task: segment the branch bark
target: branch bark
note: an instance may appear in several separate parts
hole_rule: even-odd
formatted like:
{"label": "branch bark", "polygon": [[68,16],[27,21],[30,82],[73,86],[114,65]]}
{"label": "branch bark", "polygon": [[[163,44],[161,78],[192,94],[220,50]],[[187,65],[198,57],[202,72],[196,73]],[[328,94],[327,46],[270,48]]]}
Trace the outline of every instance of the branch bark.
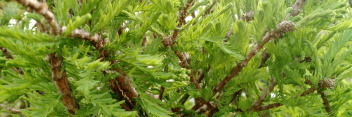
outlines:
{"label": "branch bark", "polygon": [[270,40],[276,38],[280,35],[283,34],[279,31],[271,31],[267,33],[266,34],[262,39],[262,40],[261,44],[255,44],[255,45],[250,52],[251,53],[248,53],[245,59],[237,64],[235,68],[232,70],[230,75],[226,77],[217,85],[215,87],[213,90],[213,95],[214,95],[218,92],[234,77],[238,75],[243,67],[245,67],[252,58],[252,57],[256,55],[260,49],[262,49],[265,44]]}
{"label": "branch bark", "polygon": [[292,5],[293,11],[291,13],[286,16],[286,20],[287,19],[292,16],[293,17],[298,15],[301,11],[302,7],[303,7],[306,0],[297,0],[293,6]]}
{"label": "branch bark", "polygon": [[63,70],[62,72],[63,58],[61,57],[56,57],[54,53],[48,55],[50,65],[52,73],[52,79],[54,82],[60,94],[63,95],[62,101],[66,107],[66,108],[70,113],[74,115],[76,110],[79,108],[78,104],[76,103],[75,98],[71,95],[72,89],[71,91],[70,85],[66,76],[66,72]]}
{"label": "branch bark", "polygon": [[161,86],[160,88],[159,99],[160,100],[162,100],[165,88]]}
{"label": "branch bark", "polygon": [[328,99],[327,99],[326,95],[322,90],[318,90],[318,92],[320,95],[323,101],[323,105],[325,106],[325,109],[329,115],[332,114],[332,110]]}
{"label": "branch bark", "polygon": [[278,103],[275,103],[271,104],[263,106],[258,107],[253,110],[254,111],[258,112],[259,111],[267,110],[272,108],[276,108],[281,106],[284,104]]}
{"label": "branch bark", "polygon": [[[3,53],[7,59],[13,59],[12,55],[10,54],[6,48],[0,47],[0,49]],[[12,68],[14,71],[22,75],[24,75],[24,73],[22,69],[17,67]]]}
{"label": "branch bark", "polygon": [[[64,57],[56,57],[56,53],[52,53],[48,55],[48,58],[52,73],[52,79],[54,82],[60,94],[63,95],[62,101],[69,113],[70,112],[74,116],[75,112],[79,107],[79,106],[76,102],[74,97],[71,95],[72,89],[71,91],[70,85],[66,76],[66,74],[65,70],[62,70],[63,58]],[[33,10],[37,13],[43,16],[49,24],[54,34],[57,35],[61,34],[61,29],[55,18],[54,14],[49,10],[48,11],[48,7],[46,3],[41,3],[35,0],[17,0],[17,2],[27,7],[27,11],[29,11]]]}
{"label": "branch bark", "polygon": [[261,106],[266,97],[267,97],[268,93],[270,93],[274,88],[277,84],[275,79],[273,78],[270,82],[269,86],[268,86],[267,90],[264,91],[259,98],[252,106],[249,110],[255,110],[259,108],[261,108]]}
{"label": "branch bark", "polygon": [[[293,6],[292,5],[293,11],[287,15],[285,19],[288,19],[290,17],[294,17],[298,15],[301,11],[301,10],[304,5],[306,0],[297,0]],[[263,57],[262,55],[262,61],[260,67],[264,67],[263,66],[270,56],[266,51],[263,51],[262,53]]]}
{"label": "branch bark", "polygon": [[[134,108],[136,102],[132,100],[134,99],[133,98],[140,96],[131,82],[129,77],[122,70],[115,68],[114,71],[118,72],[120,75],[114,79],[109,80],[109,85],[111,90],[118,95],[123,98],[117,99],[120,100],[125,100],[126,102],[122,104],[121,104],[124,108],[125,110],[130,111]],[[92,43],[94,47],[98,50],[100,54],[98,58],[102,61],[106,61],[108,56],[108,50],[104,50],[103,47],[108,43],[108,39],[106,38],[103,39],[101,35],[97,34],[92,35],[88,32],[82,29],[74,29],[76,30],[72,31],[69,37],[74,38],[79,38],[83,40],[86,40]],[[62,30],[65,31],[67,27],[63,27]],[[113,59],[110,63],[113,64],[115,63]],[[105,71],[104,71],[103,73],[109,73]]]}
{"label": "branch bark", "polygon": [[[190,77],[190,82],[195,85],[196,89],[199,90],[201,89],[201,87],[194,75],[196,73],[194,73],[195,71],[189,68],[189,57],[187,53],[181,52],[177,50],[174,50],[175,55],[179,58],[180,62],[179,63],[180,66],[184,68],[192,70],[191,71],[191,73],[187,75]],[[185,7],[179,11],[179,17],[178,22],[179,22],[178,26],[179,28],[183,26],[186,22],[185,23],[185,19],[187,16],[187,12],[189,8],[193,5],[193,1],[195,0],[188,0]],[[177,29],[176,28],[171,36],[163,37],[162,43],[165,47],[170,46],[174,46],[176,40],[181,30]]]}
{"label": "branch bark", "polygon": [[8,111],[9,111],[14,114],[21,114],[21,111],[22,109],[11,108],[9,107],[5,104],[0,104],[0,107]]}
{"label": "branch bark", "polygon": [[55,19],[55,18],[54,14],[50,11],[49,12],[48,7],[46,3],[41,3],[36,0],[17,0],[17,2],[27,7],[28,8],[27,11],[29,11],[33,10],[37,13],[43,16],[44,16],[44,17],[47,21],[51,27],[53,31],[53,33],[58,35],[58,34],[62,33],[61,32],[60,28],[61,29],[59,25]]}

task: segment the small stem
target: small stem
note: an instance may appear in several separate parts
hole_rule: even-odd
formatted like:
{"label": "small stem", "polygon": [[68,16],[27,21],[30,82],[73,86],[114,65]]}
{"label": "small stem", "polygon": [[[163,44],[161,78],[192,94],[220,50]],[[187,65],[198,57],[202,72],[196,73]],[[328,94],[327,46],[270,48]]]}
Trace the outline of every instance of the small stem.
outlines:
{"label": "small stem", "polygon": [[8,106],[4,104],[0,104],[0,107],[8,111],[9,111],[14,114],[21,114],[21,110],[23,109],[19,109],[7,107]]}
{"label": "small stem", "polygon": [[[12,55],[10,54],[6,48],[0,47],[0,49],[3,53],[7,59],[13,59]],[[24,75],[24,73],[22,69],[17,67],[12,68],[14,71],[22,75]]]}
{"label": "small stem", "polygon": [[232,35],[234,30],[231,28],[227,33],[225,37],[226,38],[225,42],[229,41],[230,39],[231,34]]}
{"label": "small stem", "polygon": [[161,86],[160,89],[159,96],[159,100],[162,100],[165,88]]}
{"label": "small stem", "polygon": [[257,54],[260,49],[262,49],[265,44],[270,40],[276,38],[280,35],[280,32],[275,31],[271,31],[267,33],[266,34],[262,39],[262,40],[261,44],[255,44],[255,45],[250,52],[251,53],[248,53],[245,59],[237,64],[235,68],[232,70],[230,75],[226,77],[217,85],[216,86],[213,90],[213,95],[214,95],[218,92],[233,78],[239,74],[243,67],[247,66],[248,62]]}
{"label": "small stem", "polygon": [[325,109],[330,116],[332,114],[332,110],[330,106],[329,101],[326,96],[326,95],[322,90],[318,90],[318,92],[320,95],[323,101],[323,105],[325,106]]}
{"label": "small stem", "polygon": [[264,65],[268,59],[269,57],[270,59],[270,55],[266,52],[268,51],[264,50],[261,55],[262,55],[261,66],[260,64],[259,68],[264,67]]}
{"label": "small stem", "polygon": [[192,110],[196,110],[195,111],[202,107],[205,103],[206,103],[204,99],[200,97],[196,98],[195,99],[195,104],[192,108]]}
{"label": "small stem", "polygon": [[189,73],[190,79],[190,81],[195,85],[197,90],[200,90],[201,88],[201,87],[197,81],[197,78],[196,80],[194,73],[195,75],[194,71],[195,72],[192,68],[190,75]]}
{"label": "small stem", "polygon": [[293,11],[289,14],[287,15],[285,19],[287,19],[292,16],[292,17],[296,16],[300,13],[302,8],[305,3],[306,0],[297,0],[293,6],[292,5]]}
{"label": "small stem", "polygon": [[314,93],[315,90],[317,90],[313,87],[310,88],[305,91],[300,95],[301,97]]}
{"label": "small stem", "polygon": [[254,110],[262,105],[263,101],[264,101],[268,94],[269,93],[272,91],[277,84],[275,79],[273,78],[270,82],[269,86],[268,86],[267,90],[265,90],[259,98],[252,106],[249,110]]}
{"label": "small stem", "polygon": [[281,106],[284,104],[278,103],[272,103],[274,104],[264,105],[266,106],[261,106],[255,109],[254,111],[258,112],[259,111],[267,110],[272,108],[276,108]]}
{"label": "small stem", "polygon": [[209,6],[203,15],[204,16],[211,13],[212,12],[212,8],[215,6],[216,2],[215,0],[210,6],[210,8]]}
{"label": "small stem", "polygon": [[237,100],[240,94],[242,93],[243,89],[241,89],[237,91],[233,94],[233,97],[230,102],[231,103]]}
{"label": "small stem", "polygon": [[[189,57],[187,53],[182,52],[175,50],[173,50],[175,54],[179,59],[180,61],[179,65],[184,68],[192,70],[191,71],[191,73],[187,75],[190,77],[190,82],[195,85],[196,89],[199,90],[201,89],[201,87],[197,81],[197,80],[194,75],[194,70],[190,69],[189,66]],[[188,0],[185,7],[184,8],[180,10],[179,17],[178,22],[179,20],[178,27],[180,28],[185,24],[186,24],[185,18],[187,17],[187,10],[193,5],[193,1],[195,0]],[[165,47],[170,46],[174,46],[174,44],[180,32],[180,30],[179,29],[175,29],[172,35],[167,37],[163,37],[163,39],[162,43]]]}

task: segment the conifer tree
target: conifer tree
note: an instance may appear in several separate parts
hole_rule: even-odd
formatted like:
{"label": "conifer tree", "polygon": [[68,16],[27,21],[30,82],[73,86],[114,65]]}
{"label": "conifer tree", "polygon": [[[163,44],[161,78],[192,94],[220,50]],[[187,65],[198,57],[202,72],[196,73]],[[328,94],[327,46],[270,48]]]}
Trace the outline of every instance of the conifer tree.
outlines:
{"label": "conifer tree", "polygon": [[31,116],[35,117],[54,116],[102,117],[115,116],[133,117],[138,116],[164,117],[171,116],[275,116],[352,116],[352,102],[351,84],[352,70],[352,15],[349,1],[345,0],[0,0],[0,7],[0,96],[0,116]]}

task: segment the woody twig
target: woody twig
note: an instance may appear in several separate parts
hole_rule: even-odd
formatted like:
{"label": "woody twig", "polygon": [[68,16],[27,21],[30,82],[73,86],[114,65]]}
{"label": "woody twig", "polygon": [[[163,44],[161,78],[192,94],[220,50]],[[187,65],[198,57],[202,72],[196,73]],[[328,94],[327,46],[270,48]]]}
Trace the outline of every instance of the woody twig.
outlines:
{"label": "woody twig", "polygon": [[332,114],[332,110],[328,99],[327,99],[326,95],[323,91],[319,90],[318,91],[318,92],[320,95],[323,101],[323,105],[325,106],[325,110],[326,110],[328,114]]}
{"label": "woody twig", "polygon": [[[74,98],[71,94],[72,90],[71,91],[70,85],[66,76],[66,74],[65,70],[62,70],[63,61],[63,57],[58,56],[57,58],[56,53],[52,53],[48,55],[48,60],[51,68],[52,74],[52,79],[54,82],[60,94],[63,95],[62,101],[66,107],[67,111],[74,115],[76,111],[79,107]],[[17,2],[25,6],[26,6],[28,11],[34,10],[36,13],[40,14],[44,17],[51,27],[52,30],[55,35],[57,35],[61,34],[61,29],[59,25],[55,19],[54,15],[50,10],[49,12],[48,7],[46,3],[41,3],[35,0],[17,0]]]}
{"label": "woody twig", "polygon": [[[135,101],[133,101],[133,98],[140,96],[139,95],[132,84],[132,83],[126,73],[125,73],[121,70],[117,68],[113,69],[113,70],[119,73],[120,75],[114,79],[109,80],[109,84],[110,88],[112,91],[120,96],[120,100],[125,100],[125,103],[121,104],[124,108],[125,110],[130,111],[132,110],[135,105]],[[108,43],[108,39],[106,38],[103,39],[101,35],[97,34],[92,35],[88,32],[82,29],[77,29],[73,30],[69,36],[69,37],[74,38],[79,38],[83,40],[86,40],[92,43],[94,47],[98,50],[100,54],[98,58],[102,61],[106,61],[106,59],[109,55],[108,54],[108,50],[104,50],[103,47]],[[62,30],[65,31],[67,27],[62,27]],[[113,64],[116,62],[113,60],[109,63]],[[106,71],[104,71],[104,73],[109,73]]]}
{"label": "woody twig", "polygon": [[257,109],[261,108],[261,106],[266,97],[267,97],[268,93],[269,93],[273,90],[276,85],[277,84],[275,79],[272,79],[270,82],[270,83],[267,89],[261,94],[259,98],[252,106],[249,110],[259,110]]}
{"label": "woody twig", "polygon": [[3,109],[8,111],[14,114],[21,114],[21,110],[24,110],[22,109],[18,109],[9,107],[5,104],[0,104],[0,107],[3,108]]}
{"label": "woody twig", "polygon": [[[3,53],[7,59],[13,59],[12,55],[10,54],[6,48],[0,47],[0,49]],[[23,70],[21,68],[15,67],[11,69],[15,70],[14,71],[22,75],[24,74]]]}
{"label": "woody twig", "polygon": [[79,107],[75,100],[75,99],[71,94],[72,91],[70,87],[70,84],[66,75],[66,73],[64,70],[60,70],[62,69],[63,61],[63,57],[57,57],[54,52],[48,55],[48,57],[52,73],[52,80],[55,82],[56,86],[56,87],[61,95],[63,95],[62,101],[66,107],[66,108],[71,114],[75,114],[75,112]]}
{"label": "woody twig", "polygon": [[258,53],[269,40],[274,39],[287,32],[290,32],[294,30],[294,25],[292,22],[288,21],[283,21],[278,25],[278,29],[273,31],[267,32],[263,38],[260,44],[255,44],[255,45],[250,52],[251,53],[248,53],[246,57],[243,61],[239,62],[231,72],[231,74],[223,79],[213,90],[213,95],[214,95],[220,91],[230,80],[239,74],[243,67],[245,67],[252,58],[253,57]]}
{"label": "woody twig", "polygon": [[[231,72],[231,74],[223,79],[213,90],[214,95],[222,89],[231,79],[239,74],[242,68],[246,66],[253,56],[255,56],[263,47],[269,40],[274,39],[287,32],[290,32],[294,30],[294,25],[292,22],[284,20],[279,25],[278,23],[277,29],[276,31],[272,31],[268,32],[264,35],[260,44],[255,44],[255,45],[250,52],[243,61],[239,62],[236,66]],[[292,7],[301,8],[303,5],[304,1],[300,3],[302,4],[296,4]],[[297,2],[300,2],[302,0],[297,0]]]}
{"label": "woody twig", "polygon": [[55,19],[54,15],[50,10],[49,12],[48,7],[46,3],[41,3],[36,0],[17,0],[17,2],[25,6],[26,6],[28,11],[34,10],[36,13],[40,14],[44,17],[51,27],[53,31],[54,34],[60,34],[61,32],[60,27],[56,20]]}
{"label": "woody twig", "polygon": [[[285,19],[288,19],[290,17],[294,17],[298,15],[301,11],[301,10],[304,5],[306,0],[297,0],[293,6],[292,5],[293,11],[287,15]],[[265,63],[268,59],[269,57],[270,59],[270,56],[266,51],[265,49],[262,53],[262,59],[260,67],[263,67]]]}
{"label": "woody twig", "polygon": [[[186,24],[185,18],[187,17],[187,12],[189,8],[193,5],[193,1],[195,0],[189,0],[184,8],[180,10],[179,15],[178,23],[178,27],[182,27],[185,23]],[[176,28],[171,36],[163,37],[162,43],[165,47],[170,46],[174,46],[176,40],[180,32],[180,30]],[[179,50],[174,50],[175,55],[180,59],[180,61],[179,65],[184,68],[189,69],[189,66],[188,53],[177,51]],[[201,87],[197,81],[196,77],[194,76],[195,72],[195,71],[191,69],[191,73],[187,75],[190,77],[190,82],[195,85],[196,89],[199,90],[201,89]]]}

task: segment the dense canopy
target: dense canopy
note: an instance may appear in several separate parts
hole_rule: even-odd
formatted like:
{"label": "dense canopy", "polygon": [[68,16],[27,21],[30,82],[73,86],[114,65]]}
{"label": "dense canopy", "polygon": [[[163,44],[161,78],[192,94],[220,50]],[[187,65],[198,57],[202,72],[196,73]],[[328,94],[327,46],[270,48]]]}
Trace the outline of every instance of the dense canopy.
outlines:
{"label": "dense canopy", "polygon": [[0,85],[0,116],[31,116],[35,117],[52,116],[103,117],[110,116],[175,116],[278,116],[352,116],[352,110],[352,78],[352,17],[351,8],[347,0],[0,0]]}

